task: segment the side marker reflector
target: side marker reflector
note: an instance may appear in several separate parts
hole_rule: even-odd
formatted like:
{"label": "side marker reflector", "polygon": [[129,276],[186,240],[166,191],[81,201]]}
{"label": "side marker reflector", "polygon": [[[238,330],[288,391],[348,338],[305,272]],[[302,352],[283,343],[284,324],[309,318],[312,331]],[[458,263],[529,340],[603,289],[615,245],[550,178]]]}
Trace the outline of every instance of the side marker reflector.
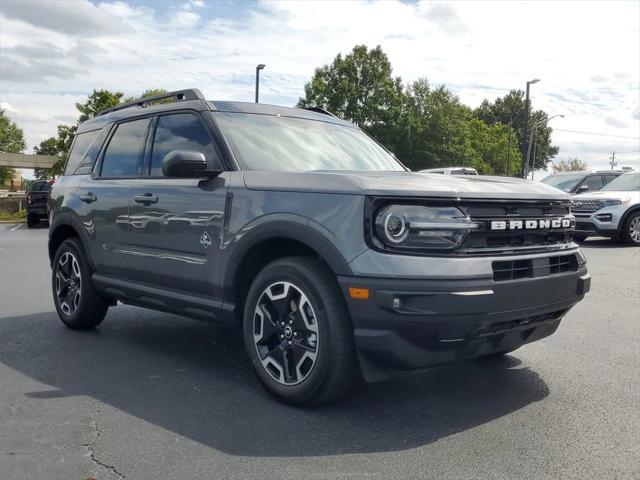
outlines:
{"label": "side marker reflector", "polygon": [[349,287],[348,292],[349,290],[349,295],[352,299],[365,300],[369,299],[369,289],[367,288],[363,288]]}

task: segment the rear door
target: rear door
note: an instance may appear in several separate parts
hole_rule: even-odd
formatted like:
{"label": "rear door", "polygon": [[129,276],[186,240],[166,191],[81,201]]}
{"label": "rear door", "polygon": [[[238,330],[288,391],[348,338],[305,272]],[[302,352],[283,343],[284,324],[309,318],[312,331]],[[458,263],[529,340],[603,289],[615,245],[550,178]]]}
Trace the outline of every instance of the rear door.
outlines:
{"label": "rear door", "polygon": [[191,178],[166,178],[162,171],[162,160],[170,152],[176,150],[189,150],[203,153],[208,163],[208,170],[222,170],[219,148],[209,128],[197,112],[182,111],[159,116],[154,120],[142,177],[133,180],[130,196],[130,240],[128,248],[131,252],[132,278],[137,281],[190,292],[211,294],[219,268],[220,246],[228,181],[227,171],[214,179]]}
{"label": "rear door", "polygon": [[91,176],[87,176],[79,186],[76,193],[83,204],[82,223],[91,240],[90,245],[92,257],[99,273],[127,277],[132,273],[126,247],[129,230],[129,194],[132,180],[138,176],[141,170],[148,130],[151,122],[149,118],[142,118],[119,123],[111,130],[111,134]]}

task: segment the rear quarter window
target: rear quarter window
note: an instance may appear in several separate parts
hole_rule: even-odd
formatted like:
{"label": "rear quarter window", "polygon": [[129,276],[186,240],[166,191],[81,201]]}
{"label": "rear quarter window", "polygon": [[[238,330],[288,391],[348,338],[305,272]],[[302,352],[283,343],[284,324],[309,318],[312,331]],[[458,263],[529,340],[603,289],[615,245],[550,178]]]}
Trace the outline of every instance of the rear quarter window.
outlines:
{"label": "rear quarter window", "polygon": [[63,175],[89,174],[95,162],[106,134],[106,129],[101,129],[77,134],[72,145]]}

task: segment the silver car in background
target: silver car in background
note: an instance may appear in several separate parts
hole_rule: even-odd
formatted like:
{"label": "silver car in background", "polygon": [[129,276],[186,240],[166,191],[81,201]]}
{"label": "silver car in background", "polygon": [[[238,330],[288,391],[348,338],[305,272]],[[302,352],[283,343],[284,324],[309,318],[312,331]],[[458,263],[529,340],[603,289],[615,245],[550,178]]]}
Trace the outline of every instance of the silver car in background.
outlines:
{"label": "silver car in background", "polygon": [[600,191],[573,196],[572,212],[576,219],[575,239],[583,240],[590,236],[606,236],[624,241],[633,245],[640,246],[640,173],[632,172],[620,176],[603,187]]}

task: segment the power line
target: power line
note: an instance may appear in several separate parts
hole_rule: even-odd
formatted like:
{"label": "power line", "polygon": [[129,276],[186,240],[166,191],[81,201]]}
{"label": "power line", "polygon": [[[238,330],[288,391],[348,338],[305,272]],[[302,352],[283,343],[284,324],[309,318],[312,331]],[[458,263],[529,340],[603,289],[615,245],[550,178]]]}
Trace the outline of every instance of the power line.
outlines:
{"label": "power line", "polygon": [[638,140],[640,140],[640,137],[625,136],[608,134],[603,133],[591,132],[581,131],[562,129],[557,129],[557,128],[553,131],[557,131],[573,133],[589,135],[609,137],[629,139]]}

